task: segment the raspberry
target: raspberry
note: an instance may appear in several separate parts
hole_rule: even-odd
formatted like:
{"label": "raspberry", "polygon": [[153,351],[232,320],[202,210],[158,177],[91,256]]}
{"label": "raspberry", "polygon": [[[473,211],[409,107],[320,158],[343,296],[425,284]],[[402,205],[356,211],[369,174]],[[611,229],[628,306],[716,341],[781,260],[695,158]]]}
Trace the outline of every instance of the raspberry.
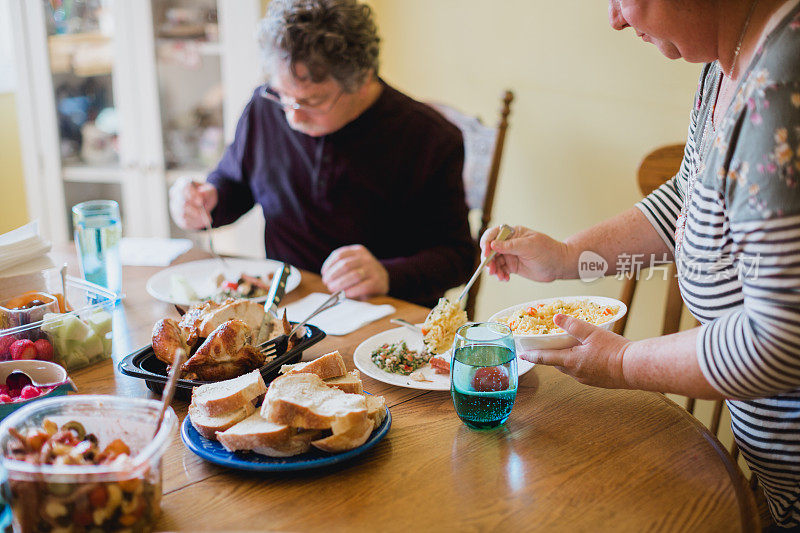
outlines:
{"label": "raspberry", "polygon": [[7,394],[0,394],[0,403],[10,403],[13,401],[12,397]]}
{"label": "raspberry", "polygon": [[34,398],[39,397],[41,393],[39,389],[31,385],[28,385],[22,389],[20,394],[20,398],[25,400]]}
{"label": "raspberry", "polygon": [[40,360],[47,361],[53,361],[53,347],[51,343],[46,338],[41,338],[34,342],[34,345],[36,353],[36,358]]}
{"label": "raspberry", "polygon": [[22,360],[35,359],[36,355],[36,350],[33,341],[26,339],[20,339],[12,343],[9,350],[11,354],[12,359],[17,360]]}

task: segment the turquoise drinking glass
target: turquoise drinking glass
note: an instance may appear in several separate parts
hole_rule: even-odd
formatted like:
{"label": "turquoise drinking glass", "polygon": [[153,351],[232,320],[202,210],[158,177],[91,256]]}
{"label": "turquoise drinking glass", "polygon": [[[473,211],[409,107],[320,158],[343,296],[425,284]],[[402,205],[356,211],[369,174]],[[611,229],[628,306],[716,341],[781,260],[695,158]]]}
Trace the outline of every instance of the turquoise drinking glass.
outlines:
{"label": "turquoise drinking glass", "polygon": [[95,200],[76,204],[72,209],[75,243],[78,254],[82,276],[86,280],[107,288],[116,293],[121,293],[121,263],[119,247],[122,232],[119,205],[113,200]]}
{"label": "turquoise drinking glass", "polygon": [[462,421],[469,427],[475,429],[490,429],[504,424],[510,415],[516,397],[518,378],[515,344],[511,330],[507,325],[493,322],[467,324],[459,328],[454,340],[451,370],[451,392],[456,412]]}

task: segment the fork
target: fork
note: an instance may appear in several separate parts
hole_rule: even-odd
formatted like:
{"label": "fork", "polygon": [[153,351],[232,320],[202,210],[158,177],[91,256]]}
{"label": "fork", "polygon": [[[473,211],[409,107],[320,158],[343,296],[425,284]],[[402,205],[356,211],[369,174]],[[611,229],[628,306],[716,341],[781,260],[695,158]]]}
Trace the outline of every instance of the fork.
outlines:
{"label": "fork", "polygon": [[[219,260],[223,267],[223,271],[228,271],[229,266],[225,258],[218,254],[215,250],[213,245],[212,230],[212,219],[210,213],[206,208],[205,205],[202,205],[203,211],[205,215],[205,230],[207,230],[209,251],[215,259]],[[196,189],[200,185],[198,182],[192,181],[192,186]]]}
{"label": "fork", "polygon": [[290,338],[303,328],[307,322],[322,312],[339,304],[344,298],[344,291],[339,291],[329,298],[303,320],[295,325],[289,334],[285,334],[260,344],[255,347],[265,356],[265,360],[270,357],[275,356],[279,353],[285,352],[288,347],[288,342]]}

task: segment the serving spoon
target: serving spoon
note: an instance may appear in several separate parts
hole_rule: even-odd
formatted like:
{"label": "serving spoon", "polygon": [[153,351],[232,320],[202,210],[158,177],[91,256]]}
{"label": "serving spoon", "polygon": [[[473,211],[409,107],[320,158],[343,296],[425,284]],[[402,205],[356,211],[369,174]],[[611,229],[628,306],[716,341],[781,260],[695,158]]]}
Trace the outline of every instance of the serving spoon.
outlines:
{"label": "serving spoon", "polygon": [[[489,255],[486,256],[477,268],[454,303],[458,305],[463,301],[472,286],[478,278],[483,270],[490,260],[492,260],[496,254],[496,251],[492,251]],[[497,237],[492,241],[504,241],[514,235],[514,229],[510,226],[504,223],[500,228]],[[426,319],[426,321],[433,316],[434,312],[439,308],[442,300],[448,301],[446,299],[442,299],[429,313]]]}
{"label": "serving spoon", "polygon": [[[493,259],[497,252],[493,251],[485,257],[463,289],[456,301],[456,303],[460,303],[464,299],[475,282],[489,261]],[[514,235],[514,230],[511,226],[504,224],[500,226],[498,234],[492,242],[500,241],[504,241]]]}
{"label": "serving spoon", "polygon": [[172,365],[170,371],[167,382],[162,393],[162,402],[153,438],[157,436],[163,422],[165,413],[171,402],[175,392],[178,378],[180,374],[180,368],[186,359],[186,352],[179,347],[175,352]]}

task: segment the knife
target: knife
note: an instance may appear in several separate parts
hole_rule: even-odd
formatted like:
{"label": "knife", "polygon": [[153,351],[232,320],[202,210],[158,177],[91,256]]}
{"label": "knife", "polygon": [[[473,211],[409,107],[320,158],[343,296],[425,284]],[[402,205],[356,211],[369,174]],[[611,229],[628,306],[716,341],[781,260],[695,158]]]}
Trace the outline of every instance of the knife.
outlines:
{"label": "knife", "polygon": [[291,267],[286,263],[282,263],[275,272],[271,285],[264,304],[265,315],[262,320],[256,344],[264,342],[269,336],[273,325],[269,317],[271,316],[277,318],[278,305],[284,296],[286,291],[286,286],[289,275],[291,271]]}

